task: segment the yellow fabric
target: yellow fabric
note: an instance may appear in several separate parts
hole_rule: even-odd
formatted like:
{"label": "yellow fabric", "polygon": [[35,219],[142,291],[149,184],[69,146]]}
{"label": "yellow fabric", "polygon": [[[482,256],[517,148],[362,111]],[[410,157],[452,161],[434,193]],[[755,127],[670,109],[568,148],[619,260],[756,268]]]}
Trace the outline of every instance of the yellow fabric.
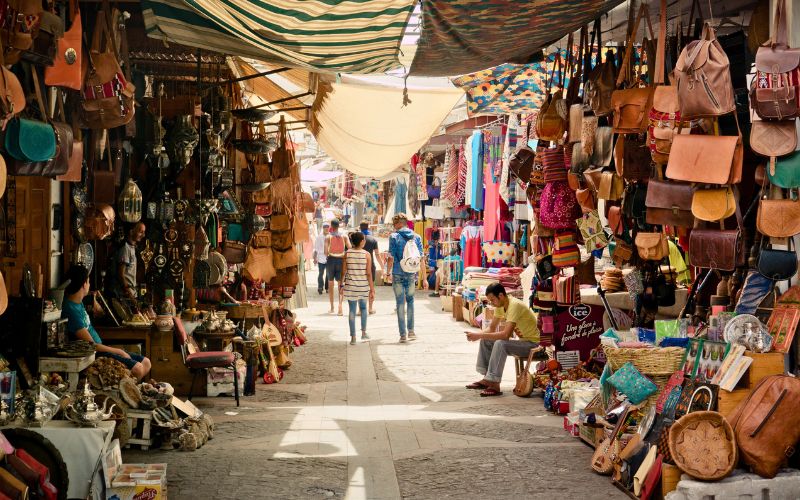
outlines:
{"label": "yellow fabric", "polygon": [[520,339],[538,343],[540,339],[536,316],[532,310],[524,303],[520,300],[514,297],[508,297],[509,303],[506,311],[502,306],[495,309],[495,317],[515,324],[515,333]]}
{"label": "yellow fabric", "polygon": [[691,280],[688,268],[683,257],[680,252],[680,251],[673,241],[669,240],[668,242],[669,246],[669,258],[670,266],[675,269],[677,276],[676,278],[678,283],[687,283]]}

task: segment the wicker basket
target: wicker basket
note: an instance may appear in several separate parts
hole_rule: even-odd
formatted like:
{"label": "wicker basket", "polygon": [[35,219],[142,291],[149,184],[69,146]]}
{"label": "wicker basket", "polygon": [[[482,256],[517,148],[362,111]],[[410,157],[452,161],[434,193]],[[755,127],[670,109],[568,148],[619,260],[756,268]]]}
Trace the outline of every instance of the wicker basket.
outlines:
{"label": "wicker basket", "polygon": [[610,364],[611,368],[615,371],[622,367],[625,363],[630,362],[643,374],[650,376],[657,375],[670,375],[679,369],[684,355],[685,349],[681,347],[651,348],[614,348],[605,346],[604,351],[607,359]]}
{"label": "wicker basket", "polygon": [[709,481],[719,480],[729,475],[736,466],[738,459],[738,450],[732,427],[720,413],[711,411],[699,411],[690,413],[676,421],[671,427],[669,433],[669,449],[675,464],[684,472],[697,479]]}

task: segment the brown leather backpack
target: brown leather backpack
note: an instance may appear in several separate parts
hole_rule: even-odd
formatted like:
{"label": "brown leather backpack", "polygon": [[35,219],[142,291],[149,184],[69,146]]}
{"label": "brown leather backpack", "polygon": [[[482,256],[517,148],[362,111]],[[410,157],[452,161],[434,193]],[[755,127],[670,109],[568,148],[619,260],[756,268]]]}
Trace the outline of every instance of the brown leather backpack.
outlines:
{"label": "brown leather backpack", "polygon": [[[635,86],[630,88],[622,88],[613,92],[611,97],[613,112],[613,128],[615,133],[638,133],[646,131],[649,123],[648,116],[653,104],[653,98],[654,86],[640,88]],[[616,87],[620,88],[627,79],[627,84],[636,86],[636,78],[632,75],[631,66],[631,60],[634,43],[633,38],[637,32],[642,18],[647,19],[647,25],[650,29],[650,36],[654,37],[649,17],[649,11],[646,4],[641,4],[633,28],[627,42],[624,58],[616,82]]]}
{"label": "brown leather backpack", "polygon": [[741,459],[745,463],[757,474],[766,478],[773,478],[789,457],[794,453],[796,444],[800,439],[800,412],[796,411],[800,404],[800,382],[797,378],[783,375],[775,375],[764,378],[760,381],[745,400],[741,402],[729,419],[733,427]]}
{"label": "brown leather backpack", "polygon": [[[585,86],[584,99],[584,103],[588,105],[596,116],[606,116],[612,113],[613,109],[611,99],[612,94],[616,88],[617,71],[615,63],[615,56],[613,50],[607,50],[604,62],[597,64],[588,74]],[[603,48],[601,33],[602,33],[599,17],[595,22],[592,37],[597,36],[597,56],[599,61],[601,52]]]}
{"label": "brown leather backpack", "polygon": [[[539,139],[550,141],[558,141],[563,138],[566,127],[565,117],[559,111],[559,106],[564,103],[559,104],[563,99],[563,70],[561,66],[561,54],[559,49],[556,54],[553,67],[547,87],[546,98],[539,111],[536,126],[536,131]],[[554,93],[550,92],[554,80],[556,76],[556,71],[558,71],[560,81],[559,85]]]}
{"label": "brown leather backpack", "polygon": [[683,49],[676,64],[675,71],[681,115],[682,119],[691,118],[720,116],[735,111],[734,94],[728,58],[716,37],[714,29],[707,22],[703,29],[701,39],[690,43]]}

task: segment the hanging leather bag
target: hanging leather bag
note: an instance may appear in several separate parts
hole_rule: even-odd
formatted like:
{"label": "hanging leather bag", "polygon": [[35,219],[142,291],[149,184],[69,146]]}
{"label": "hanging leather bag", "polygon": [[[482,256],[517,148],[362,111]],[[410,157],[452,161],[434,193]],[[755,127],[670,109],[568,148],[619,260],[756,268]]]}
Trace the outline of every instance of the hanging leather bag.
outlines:
{"label": "hanging leather bag", "polygon": [[302,243],[310,241],[309,224],[306,214],[301,211],[297,211],[293,219],[292,227],[294,242],[297,243]]}
{"label": "hanging leather bag", "polygon": [[529,182],[533,166],[535,154],[531,148],[527,146],[523,146],[520,150],[514,153],[509,160],[509,170],[521,181],[525,183]]}
{"label": "hanging leather bag", "polygon": [[[665,174],[670,179],[697,183],[722,185],[739,183],[742,177],[743,147],[741,132],[736,136],[690,135],[678,133],[674,138]],[[738,116],[736,121],[738,129]]]}
{"label": "hanging leather bag", "polygon": [[715,32],[709,23],[705,23],[700,40],[689,43],[682,51],[676,64],[675,71],[681,116],[684,119],[690,118],[719,116],[733,112],[736,108],[728,58],[716,37]]}
{"label": "hanging leather bag", "polygon": [[279,124],[277,140],[278,144],[276,149],[272,154],[272,179],[276,180],[290,177],[294,169],[295,161],[294,151],[288,136],[284,119],[281,117]]}
{"label": "hanging leather bag", "polygon": [[692,214],[699,220],[712,222],[721,221],[731,216],[735,213],[736,201],[732,188],[728,186],[717,189],[699,189],[694,191],[691,208]]}
{"label": "hanging leather bag", "polygon": [[257,248],[262,248],[271,247],[271,230],[261,230],[252,235],[250,246]]}
{"label": "hanging leather bag", "polygon": [[800,200],[790,199],[761,199],[759,202],[756,223],[757,228],[759,232],[768,237],[783,238],[790,238],[800,233]]}
{"label": "hanging leather bag", "polygon": [[[4,143],[6,151],[15,161],[11,162],[9,174],[23,176],[51,176],[66,173],[66,165],[63,165],[63,169],[55,170],[55,159],[58,152],[58,136],[56,130],[51,124],[46,121],[35,120],[26,118],[17,118],[8,123]],[[32,67],[31,72],[40,114],[43,119],[48,119],[41,96],[36,67]],[[69,147],[71,148],[72,137],[70,132],[69,137]]]}
{"label": "hanging leather bag", "polygon": [[[560,87],[563,83],[563,76],[561,64],[561,53],[558,49],[554,60],[553,67],[547,87],[547,94],[538,115],[536,126],[537,134],[540,140],[555,141],[559,141],[563,138],[566,127],[565,118],[559,113],[557,102],[562,100],[563,88]],[[560,83],[555,92],[551,94],[551,87],[556,76],[556,72],[558,72]]]}
{"label": "hanging leather bag", "polygon": [[647,207],[646,220],[648,224],[677,226],[682,227],[692,227],[694,223],[694,217],[691,210],[694,190],[692,184],[681,183],[652,179],[648,184],[647,194],[645,202]]}
{"label": "hanging leather bag", "polygon": [[37,0],[11,0],[5,3],[3,10],[3,24],[0,28],[0,38],[3,47],[5,64],[12,65],[19,61],[23,52],[31,48],[38,32],[42,10],[42,3]]}
{"label": "hanging leather bag", "polygon": [[790,48],[788,44],[788,34],[786,0],[776,0],[776,4],[772,38],[759,47],[755,57],[756,75],[752,82],[750,97],[751,104],[756,113],[764,120],[780,120],[797,118],[800,114],[800,49]]}
{"label": "hanging leather bag", "polygon": [[86,127],[92,129],[109,129],[128,124],[134,118],[134,97],[135,87],[126,78],[120,66],[117,46],[111,31],[110,14],[106,1],[98,13],[91,47],[84,61],[86,67],[83,71],[84,77],[81,108],[83,121]]}
{"label": "hanging leather bag", "polygon": [[642,134],[627,134],[619,136],[615,145],[614,152],[615,168],[618,175],[624,179],[632,181],[649,179],[653,172],[651,161],[651,154],[647,142],[646,135]]}
{"label": "hanging leather bag", "polygon": [[645,260],[660,261],[669,255],[669,249],[667,237],[661,232],[650,233],[646,232],[641,232],[636,235],[634,242],[636,246],[639,257]]}
{"label": "hanging leather bag", "polygon": [[738,228],[731,230],[724,229],[720,230],[699,228],[692,229],[689,240],[689,257],[691,265],[705,269],[715,269],[721,271],[732,271],[745,265],[745,243],[742,234],[743,223],[737,198],[735,212]]}
{"label": "hanging leather bag", "polygon": [[54,13],[46,10],[40,13],[39,26],[32,44],[29,49],[21,53],[21,59],[30,63],[42,66],[48,67],[53,65],[57,48],[58,42],[64,35],[64,21]]}
{"label": "hanging leather bag", "polygon": [[[614,132],[619,134],[647,132],[648,123],[648,116],[653,104],[653,97],[654,87],[650,86],[642,88],[634,87],[616,90],[612,93],[613,123]],[[641,20],[644,16],[652,38],[654,37],[648,11],[647,5],[643,3],[640,7],[630,36],[627,41],[625,55],[616,82],[616,87],[620,88],[628,79],[628,84],[634,83],[637,79],[633,77],[631,69],[632,63],[631,59],[634,46],[633,38],[636,34]]]}
{"label": "hanging leather bag", "polygon": [[239,264],[245,261],[247,250],[247,244],[237,241],[227,240],[223,243],[222,254],[227,262],[228,264]]}
{"label": "hanging leather bag", "polygon": [[759,252],[757,264],[757,271],[765,277],[777,281],[789,280],[797,274],[798,262],[797,251],[793,247],[793,238],[788,238],[788,250],[775,249],[767,246],[768,237],[762,238],[762,247]]}
{"label": "hanging leather bag", "polygon": [[242,269],[244,276],[253,281],[259,280],[269,283],[276,275],[276,271],[273,264],[273,256],[271,248],[257,248],[249,247]]}
{"label": "hanging leather bag", "polygon": [[597,167],[606,167],[610,165],[613,157],[613,138],[614,136],[612,127],[598,127],[595,131],[594,146],[591,157],[591,164]]}
{"label": "hanging leather bag", "polygon": [[598,199],[613,201],[621,199],[624,192],[624,182],[621,177],[617,176],[615,172],[602,172],[598,189],[597,194]]}
{"label": "hanging leather bag", "polygon": [[800,379],[783,375],[774,375],[762,379],[744,400],[738,406],[729,419],[733,428],[741,459],[752,471],[765,478],[773,478],[794,452],[800,436],[800,414],[797,410],[800,405]]}
{"label": "hanging leather bag", "polygon": [[796,119],[776,121],[756,120],[751,122],[750,145],[751,149],[757,154],[768,157],[779,157],[793,153],[797,147],[797,138]]}
{"label": "hanging leather bag", "polygon": [[[613,50],[607,50],[604,62],[597,64],[588,75],[584,91],[585,103],[587,99],[589,106],[596,116],[607,116],[613,112],[612,99],[612,94],[616,89],[617,71],[615,63],[615,56]],[[600,18],[595,20],[594,31],[597,35],[598,42],[597,47],[598,61],[603,48],[601,35]]]}
{"label": "hanging leather bag", "polygon": [[276,270],[279,270],[298,265],[299,261],[299,256],[296,249],[292,245],[289,249],[281,251],[273,248],[272,254],[273,256],[273,264]]}
{"label": "hanging leather bag", "polygon": [[767,176],[770,183],[778,187],[790,189],[800,187],[800,150],[796,152],[772,162],[767,170]]}
{"label": "hanging leather bag", "polygon": [[45,68],[45,83],[49,86],[58,86],[80,91],[83,80],[82,71],[83,67],[82,50],[82,25],[79,6],[77,1],[70,3],[72,14],[71,26],[57,42],[57,48],[55,52],[53,65]]}

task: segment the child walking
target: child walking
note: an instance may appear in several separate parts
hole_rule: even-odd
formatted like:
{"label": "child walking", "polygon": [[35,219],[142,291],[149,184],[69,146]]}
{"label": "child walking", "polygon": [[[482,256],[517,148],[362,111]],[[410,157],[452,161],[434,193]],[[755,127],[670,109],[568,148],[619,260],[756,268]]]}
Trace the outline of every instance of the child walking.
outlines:
{"label": "child walking", "polygon": [[349,311],[350,345],[356,344],[356,332],[355,325],[356,307],[360,309],[362,341],[368,341],[369,337],[366,332],[368,314],[367,301],[374,298],[375,292],[372,273],[372,256],[364,250],[365,238],[364,234],[360,232],[354,232],[349,235],[352,248],[347,250],[343,262],[343,285],[342,294],[348,303]]}

